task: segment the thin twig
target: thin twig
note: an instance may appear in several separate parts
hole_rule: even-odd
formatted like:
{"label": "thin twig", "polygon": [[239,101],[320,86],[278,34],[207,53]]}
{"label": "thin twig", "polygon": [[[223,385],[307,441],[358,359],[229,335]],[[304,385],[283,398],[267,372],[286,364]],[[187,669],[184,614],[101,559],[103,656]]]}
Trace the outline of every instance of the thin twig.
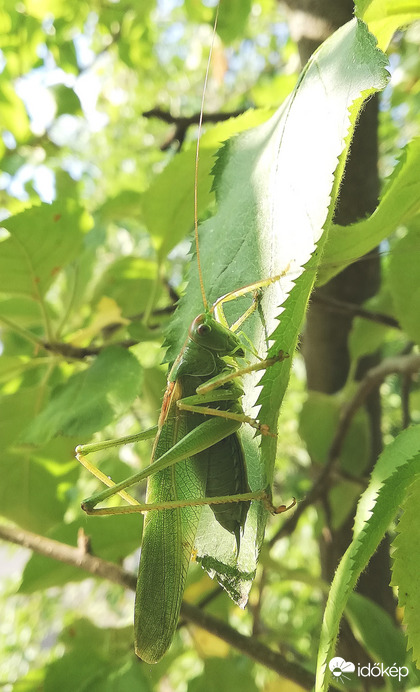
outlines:
{"label": "thin twig", "polygon": [[341,452],[345,437],[349,429],[352,420],[357,412],[362,406],[373,390],[379,387],[388,375],[395,374],[408,375],[412,375],[418,372],[420,368],[420,354],[412,354],[408,355],[398,356],[388,358],[384,360],[378,365],[368,370],[366,374],[360,382],[358,387],[353,397],[347,405],[343,409],[335,435],[329,451],[327,466],[331,467],[338,458]]}
{"label": "thin twig", "polygon": [[[300,685],[305,689],[312,690],[314,679],[312,673],[297,663],[290,661],[285,657],[269,648],[254,638],[243,635],[224,622],[206,613],[189,603],[183,602],[181,610],[182,617],[218,637],[257,662]],[[7,541],[23,546],[45,556],[81,569],[97,577],[101,577],[131,590],[136,590],[136,577],[114,564],[91,555],[82,549],[70,546],[19,528],[0,524],[0,538]]]}
{"label": "thin twig", "polygon": [[[200,112],[188,117],[179,117],[175,116],[159,108],[155,108],[143,113],[143,117],[148,118],[155,118],[160,120],[169,124],[175,125],[175,130],[165,141],[160,148],[163,151],[167,150],[176,140],[178,143],[178,150],[182,147],[188,128],[193,125],[198,125],[200,120]],[[219,112],[203,114],[203,122],[215,123],[227,120],[232,117],[236,117],[244,112],[244,110],[237,110],[229,112]]]}
{"label": "thin twig", "polygon": [[263,602],[263,594],[267,580],[267,569],[263,566],[261,573],[260,579],[258,585],[258,591],[257,600],[253,608],[253,619],[252,636],[258,636],[261,632],[261,610]]}
{"label": "thin twig", "polygon": [[12,526],[0,524],[0,538],[24,547],[44,556],[84,570],[95,576],[103,578],[135,591],[136,579],[134,575],[125,571],[117,565],[91,555],[82,547],[73,547],[64,543]]}
{"label": "thin twig", "polygon": [[401,390],[401,397],[402,419],[402,428],[405,429],[409,426],[411,422],[410,403],[410,394],[412,382],[412,375],[407,373],[402,377]]}
{"label": "thin twig", "polygon": [[[163,121],[169,124],[182,125],[186,124],[187,128],[191,125],[198,125],[200,118],[200,113],[196,113],[189,117],[181,117],[172,115],[171,113],[157,107],[142,113],[144,118],[155,118]],[[223,112],[203,113],[203,122],[207,122],[216,123],[220,121],[224,121],[242,114],[245,110],[236,110],[228,112]]]}
{"label": "thin twig", "polygon": [[396,319],[389,315],[366,309],[356,304],[321,295],[320,293],[315,291],[311,297],[311,302],[321,305],[332,311],[348,314],[362,318],[386,326],[401,330],[401,327],[399,323]]}
{"label": "thin twig", "polygon": [[291,534],[294,530],[300,518],[309,505],[314,504],[325,491],[325,487],[332,470],[340,455],[344,441],[352,420],[357,412],[363,405],[368,397],[375,388],[379,387],[388,375],[397,373],[407,376],[412,376],[420,370],[420,354],[411,354],[409,355],[402,355],[385,359],[382,363],[369,370],[359,384],[358,388],[350,402],[343,408],[335,435],[331,444],[326,463],[312,487],[303,500],[299,502],[294,513],[283,525],[270,541],[270,546],[274,545],[279,539]]}
{"label": "thin twig", "polygon": [[[50,342],[43,342],[42,347],[47,351],[58,354],[66,358],[78,360],[82,360],[86,358],[100,354],[105,349],[106,345],[95,347],[76,347],[68,343],[60,342],[48,343]],[[127,349],[139,343],[137,340],[131,340],[126,340],[112,344],[114,346],[119,346]]]}

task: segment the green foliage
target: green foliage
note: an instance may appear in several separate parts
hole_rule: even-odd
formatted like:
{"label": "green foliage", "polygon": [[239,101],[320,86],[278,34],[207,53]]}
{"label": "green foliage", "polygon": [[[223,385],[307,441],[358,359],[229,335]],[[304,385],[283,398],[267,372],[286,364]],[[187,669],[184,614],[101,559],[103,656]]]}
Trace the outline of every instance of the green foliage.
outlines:
{"label": "green foliage", "polygon": [[81,373],[76,374],[69,378],[65,386],[60,385],[53,393],[49,402],[42,412],[34,420],[23,436],[23,441],[38,444],[46,442],[58,434],[70,436],[79,435],[83,438],[103,428],[114,419],[124,414],[137,395],[141,379],[141,371],[138,361],[132,353],[116,346],[112,346],[103,350],[92,365]]}
{"label": "green foliage", "polygon": [[109,691],[117,689],[123,692],[136,688],[146,692],[152,688],[146,676],[138,664],[134,663],[129,653],[132,634],[131,628],[115,630],[102,630],[93,626],[89,621],[81,620],[73,623],[71,627],[65,631],[62,638],[67,644],[68,652],[61,658],[48,667],[45,679],[45,691],[52,692],[59,687],[70,692],[89,689],[98,692],[105,690]]}
{"label": "green foliage", "polygon": [[210,658],[206,661],[202,675],[194,679],[189,687],[192,692],[205,692],[203,691],[216,692],[220,687],[220,682],[222,679],[229,689],[237,687],[245,692],[255,692],[258,688],[255,682],[250,675],[249,665],[246,669],[238,657],[232,660],[214,659]]}
{"label": "green foliage", "polygon": [[418,317],[420,310],[420,289],[418,285],[418,266],[416,254],[420,245],[420,230],[418,216],[409,229],[407,235],[398,241],[394,255],[391,260],[389,268],[389,280],[396,314],[405,332],[415,343],[420,344],[420,329]]}
{"label": "green foliage", "polygon": [[318,277],[318,284],[322,285],[355,259],[369,252],[384,240],[400,225],[409,224],[420,211],[420,185],[418,177],[418,171],[420,163],[420,138],[415,138],[406,147],[400,156],[399,162],[383,189],[380,202],[374,213],[367,219],[346,227],[332,226],[330,240],[327,246],[323,260],[326,269],[321,268]]}
{"label": "green foliage", "polygon": [[368,487],[361,497],[356,515],[353,540],[341,561],[332,584],[324,616],[318,660],[318,671],[316,689],[320,691],[328,688],[328,672],[327,663],[333,656],[340,620],[349,597],[360,575],[381,541],[390,523],[396,516],[412,480],[420,473],[420,428],[415,426],[401,433],[382,453],[372,473]]}
{"label": "green foliage", "polygon": [[420,3],[416,0],[411,0],[408,2],[404,0],[356,0],[355,4],[357,16],[361,17],[368,25],[371,32],[377,37],[379,46],[384,50],[388,47],[390,41],[394,33],[398,28],[416,21],[420,18]]}
{"label": "green foliage", "polygon": [[[311,458],[318,464],[325,464],[328,459],[328,453],[334,438],[342,408],[341,398],[329,396],[320,392],[311,391],[308,395],[300,413],[299,430],[301,436],[306,445]],[[368,419],[365,411],[361,410],[352,420],[341,450],[340,459],[340,468],[350,475],[359,476],[365,471],[369,460],[370,442]]]}
{"label": "green foliage", "polygon": [[83,238],[83,231],[88,231],[91,224],[86,212],[69,198],[49,206],[46,204],[28,209],[2,222],[3,227],[9,231],[10,237],[3,241],[1,246],[0,273],[0,292],[5,293],[28,295],[36,300],[38,296],[44,296],[57,274],[77,257],[80,252]]}
{"label": "green foliage", "polygon": [[[194,173],[196,147],[191,145],[170,161],[164,170],[149,187],[142,197],[142,206],[145,222],[156,247],[161,262],[178,242],[184,238],[192,227],[194,203]],[[269,112],[265,111],[249,111],[238,117],[217,125],[204,135],[200,142],[200,152],[198,178],[199,195],[198,200],[198,213],[201,217],[213,201],[212,179],[210,175],[220,143],[232,136],[259,124],[268,118]],[[162,210],[162,199],[165,199],[165,206]]]}
{"label": "green foliage", "polygon": [[[351,626],[356,638],[364,647],[374,661],[383,661],[385,665],[391,666],[397,661],[404,661],[406,656],[406,646],[405,637],[389,614],[372,601],[358,593],[352,593],[349,599],[345,611],[345,616]],[[398,690],[399,683],[394,684]]]}
{"label": "green foliage", "polygon": [[[313,56],[288,100],[267,122],[228,141],[220,152],[214,169],[217,213],[201,226],[200,245],[205,287],[209,287],[207,297],[210,303],[238,287],[273,275],[281,277],[279,283],[266,291],[261,306],[264,318],[244,327],[248,337],[262,354],[268,338],[274,341],[270,353],[275,354],[282,350],[292,355],[295,350],[319,255],[314,255],[305,273],[301,268],[310,258],[316,246],[321,255],[325,236],[321,239],[324,228],[328,229],[344,165],[348,142],[362,102],[360,97],[383,87],[387,79],[383,56],[375,47],[363,24],[353,21],[334,34]],[[254,575],[267,515],[256,505],[251,507],[239,557],[232,556],[230,536],[220,527],[210,511],[203,511],[196,544],[199,559],[239,603],[245,603]],[[263,387],[257,403],[261,405],[260,416],[271,429],[276,429],[279,410],[289,378],[290,359],[266,371],[262,381]],[[251,488],[257,490],[272,482],[275,454],[273,439],[263,437],[260,456],[258,440],[244,433],[244,441]],[[185,340],[185,328],[199,312],[202,299],[195,271],[168,335],[169,352],[167,358],[172,361]],[[347,90],[339,90],[351,58],[356,62]],[[308,102],[312,102],[313,117],[310,126],[305,126]],[[267,190],[284,190],[278,201],[266,195]],[[278,328],[279,307],[283,302],[284,307]],[[233,314],[235,319],[241,314],[239,305]],[[332,127],[338,113],[340,126]],[[317,150],[316,141],[322,142],[322,152]],[[327,71],[326,66],[331,62],[335,67]],[[319,73],[327,75],[322,81],[318,78]],[[258,380],[253,380],[251,399],[255,385]]]}
{"label": "green foliage", "polygon": [[419,553],[418,549],[420,537],[419,532],[418,512],[420,487],[420,475],[416,474],[408,490],[403,507],[403,512],[398,525],[398,534],[394,541],[395,551],[393,555],[393,585],[398,586],[400,596],[399,601],[404,610],[404,621],[407,631],[407,649],[412,649],[413,659],[416,663],[420,656],[420,635],[418,618],[419,606],[419,594],[416,586],[419,570]]}
{"label": "green foliage", "polygon": [[[187,118],[199,111],[214,12],[199,0],[96,3],[28,0],[19,4],[6,0],[0,12],[0,159],[0,328],[0,513],[7,523],[75,547],[80,529],[89,536],[92,554],[134,570],[133,554],[141,544],[142,520],[136,517],[85,517],[79,502],[98,488],[73,458],[77,443],[131,434],[156,423],[165,384],[162,343],[165,329],[168,360],[173,360],[184,343],[189,323],[202,310],[195,256],[187,256],[185,239],[192,228],[196,128],[188,127],[185,137],[170,123],[141,115],[156,108]],[[387,84],[386,62],[364,24],[354,20],[334,34],[313,57],[296,85],[297,51],[275,1],[222,1],[204,112],[244,111],[241,116],[204,126],[198,170],[198,208],[204,283],[209,302],[248,283],[281,274],[279,282],[264,288],[260,308],[242,327],[259,356],[285,349],[290,359],[246,380],[245,410],[274,429],[290,376],[291,383],[281,409],[277,456],[274,439],[243,432],[251,488],[274,484],[274,497],[304,499],[326,461],[345,406],[354,394],[357,360],[364,355],[398,356],[419,340],[418,250],[419,162],[418,36],[415,24],[391,40],[392,33],[420,16],[419,2],[360,0],[355,8],[398,68],[385,92],[380,118],[382,193],[374,214],[346,228],[331,223],[347,153],[362,101]],[[92,576],[71,565],[34,553],[20,569],[27,553],[1,551],[1,564],[20,573],[1,583],[2,633],[0,679],[12,682],[14,690],[104,690],[209,689],[223,684],[233,690],[286,690],[293,685],[201,629],[181,626],[169,653],[153,668],[140,663],[132,651],[132,604],[118,587],[86,580]],[[415,426],[401,434],[401,385],[396,377],[382,388],[386,450],[376,463],[358,509],[353,541],[341,563],[331,590],[321,632],[318,689],[327,689],[327,663],[333,657],[341,616],[371,660],[400,665],[409,661],[401,628],[375,601],[352,592],[360,574],[403,506],[395,547],[393,576],[414,661],[419,661],[417,532],[419,428]],[[256,573],[249,609],[241,612],[220,594],[207,608],[217,618],[275,648],[287,651],[290,665],[315,671],[324,595],[330,588],[320,578],[318,543],[326,528],[324,507],[309,506],[292,534],[276,540],[281,520],[270,522],[258,572],[256,568],[267,516],[256,502],[249,513],[239,561],[209,508],[203,510],[197,537],[197,560],[244,604]],[[298,357],[295,373],[290,369],[314,280],[321,284],[379,243],[390,258],[383,261],[383,287],[365,308],[397,320],[393,328],[362,317],[355,320],[350,339],[350,379],[339,394],[306,393]],[[353,418],[325,493],[330,528],[350,525],[371,454],[367,417],[361,410]],[[132,448],[105,452],[92,460],[117,481],[150,462],[151,445],[144,440]],[[194,604],[209,598],[215,585],[199,566],[191,567],[185,596]],[[405,405],[414,423],[420,423],[420,391],[414,381]],[[231,324],[250,304],[249,296],[227,304],[226,314]],[[175,317],[171,316],[179,295],[183,295]]]}
{"label": "green foliage", "polygon": [[[134,552],[138,547],[141,534],[142,522],[141,516],[129,515],[123,518],[112,516],[106,523],[106,531],[104,531],[104,521],[99,517],[93,517],[89,520],[88,533],[92,553],[98,555],[107,560],[121,563],[124,558]],[[25,565],[18,593],[32,593],[39,589],[45,589],[54,586],[61,586],[69,582],[82,580],[86,577],[82,571],[73,566],[34,553]],[[66,544],[77,546],[78,532],[82,528],[79,519],[70,523],[55,524],[53,529],[48,532],[48,537]]]}

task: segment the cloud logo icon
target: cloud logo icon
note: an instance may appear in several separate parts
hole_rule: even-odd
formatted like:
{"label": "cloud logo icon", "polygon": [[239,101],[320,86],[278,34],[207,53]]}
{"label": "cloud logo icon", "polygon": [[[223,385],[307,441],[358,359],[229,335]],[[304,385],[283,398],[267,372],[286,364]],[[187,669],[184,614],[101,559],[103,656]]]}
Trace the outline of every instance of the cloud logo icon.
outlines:
{"label": "cloud logo icon", "polygon": [[346,678],[345,673],[351,673],[355,672],[355,663],[345,661],[342,657],[335,657],[331,659],[328,665],[329,669],[332,673],[334,677],[339,678],[342,676]]}

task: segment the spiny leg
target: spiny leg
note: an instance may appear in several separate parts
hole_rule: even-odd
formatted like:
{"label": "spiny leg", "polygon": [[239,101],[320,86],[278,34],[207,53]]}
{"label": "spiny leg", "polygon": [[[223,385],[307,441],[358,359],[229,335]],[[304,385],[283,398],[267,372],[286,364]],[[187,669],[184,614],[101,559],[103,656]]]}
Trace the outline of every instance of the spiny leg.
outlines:
{"label": "spiny leg", "polygon": [[[154,426],[144,431],[128,436],[124,436],[120,438],[82,445],[78,445],[75,450],[77,459],[88,471],[109,488],[115,488],[116,484],[111,478],[107,476],[95,466],[86,459],[86,455],[98,451],[136,442],[141,440],[148,439],[155,436],[158,430],[158,426]],[[139,505],[139,503],[128,493],[123,490],[115,490],[113,494],[117,494],[124,499],[131,505]]]}
{"label": "spiny leg", "polygon": [[227,327],[228,325],[225,315],[224,316],[223,304],[253,292],[256,294],[256,298],[254,297],[253,303],[244,314],[244,315],[239,318],[230,329],[234,331],[246,320],[249,315],[253,313],[258,305],[258,293],[260,289],[278,281],[289,272],[291,263],[289,262],[285,269],[279,274],[273,277],[266,279],[257,281],[243,287],[230,292],[222,296],[216,300],[211,309],[214,313],[217,321]]}
{"label": "spiny leg", "polygon": [[264,490],[249,492],[235,495],[219,496],[187,500],[176,500],[159,503],[149,504],[143,504],[136,502],[135,506],[126,506],[85,509],[87,514],[103,516],[121,514],[143,513],[147,512],[198,506],[202,506],[253,501],[261,501],[266,509],[273,515],[283,513],[296,505],[296,501],[294,498],[291,504],[287,506],[283,505],[275,506],[272,502],[268,493]]}
{"label": "spiny leg", "polygon": [[[249,307],[238,319],[237,321],[230,326],[230,331],[236,332],[243,323],[249,318],[251,314],[253,314],[258,307],[259,302],[261,297],[261,291],[258,289],[253,292],[253,298],[252,303]],[[222,303],[219,308],[222,310]]]}
{"label": "spiny leg", "polygon": [[177,403],[180,410],[187,411],[194,413],[198,413],[215,417],[236,421],[240,423],[245,423],[249,425],[260,432],[261,434],[273,437],[277,437],[277,435],[269,431],[268,426],[261,424],[256,420],[242,413],[238,413],[197,405],[185,404],[182,400]]}
{"label": "spiny leg", "polygon": [[239,396],[234,394],[235,390],[225,389],[216,389],[231,381],[248,373],[265,369],[285,359],[289,356],[282,351],[276,356],[264,360],[260,362],[240,369],[236,371],[229,371],[222,373],[208,381],[204,384],[197,388],[197,395],[182,399],[177,402],[177,406],[181,410],[232,420],[248,424],[263,435],[267,435],[273,437],[277,437],[276,433],[271,433],[267,425],[259,423],[258,421],[244,414],[203,406],[204,403],[214,403],[218,401],[227,401],[236,399]]}
{"label": "spiny leg", "polygon": [[[95,474],[108,485],[108,489],[85,500],[82,506],[86,513],[104,515],[133,513],[192,506],[199,506],[211,504],[222,504],[232,502],[248,502],[252,500],[261,500],[269,511],[274,514],[284,510],[273,506],[266,490],[240,494],[197,499],[193,500],[175,500],[160,504],[140,504],[127,493],[122,494],[126,488],[145,479],[150,475],[170,466],[209,447],[235,432],[243,421],[229,420],[216,420],[212,418],[198,426],[167,452],[143,470],[122,482],[115,484],[100,472]],[[127,506],[108,508],[96,508],[96,504],[116,494],[120,494],[127,499],[131,506]],[[143,438],[149,431],[140,434]],[[101,442],[87,447],[101,445]]]}
{"label": "spiny leg", "polygon": [[281,350],[277,355],[263,360],[258,363],[243,367],[235,371],[230,371],[226,373],[223,373],[207,381],[197,388],[197,394],[205,394],[223,385],[224,384],[244,375],[249,373],[267,369],[276,363],[284,360],[290,356]]}
{"label": "spiny leg", "polygon": [[[111,478],[102,473],[99,469],[89,462],[83,454],[77,451],[76,456],[77,460],[82,464],[87,471],[88,471],[109,488],[115,488],[116,484]],[[115,490],[114,494],[118,494],[122,499],[126,500],[129,504],[134,506],[139,504],[130,494],[123,490]],[[118,508],[108,508],[116,510]],[[86,512],[89,514],[91,512]]]}
{"label": "spiny leg", "polygon": [[142,470],[117,484],[110,483],[108,478],[105,482],[109,487],[87,499],[82,503],[82,508],[88,513],[92,513],[96,505],[121,491],[146,479],[151,475],[156,473],[207,449],[223,439],[234,433],[239,429],[241,422],[233,420],[222,420],[213,418],[203,422],[188,433],[163,454]]}

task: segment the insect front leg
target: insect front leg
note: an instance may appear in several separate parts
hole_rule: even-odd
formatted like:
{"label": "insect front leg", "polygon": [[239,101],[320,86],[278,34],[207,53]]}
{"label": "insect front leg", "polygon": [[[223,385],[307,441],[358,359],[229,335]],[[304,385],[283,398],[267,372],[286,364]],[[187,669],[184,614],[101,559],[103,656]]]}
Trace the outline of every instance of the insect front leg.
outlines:
{"label": "insect front leg", "polygon": [[267,426],[246,415],[242,412],[238,413],[227,410],[219,411],[218,409],[208,408],[204,409],[203,404],[209,402],[225,401],[238,399],[243,393],[242,387],[228,388],[224,386],[229,383],[232,385],[232,380],[239,378],[248,373],[266,369],[277,363],[289,357],[281,350],[276,356],[263,360],[258,363],[235,370],[229,369],[223,371],[213,378],[208,380],[197,388],[197,395],[185,398],[177,402],[178,407],[182,410],[187,410],[192,412],[203,413],[206,415],[218,416],[222,418],[230,418],[239,422],[248,424],[259,431],[262,435],[277,436],[270,432]]}
{"label": "insect front leg", "polygon": [[[220,418],[235,421],[240,425],[246,423],[263,434],[271,434],[263,424],[245,414],[240,406],[236,407],[239,410],[221,409],[204,405],[208,403],[212,403],[234,401],[238,401],[239,397],[243,395],[243,389],[233,384],[228,388],[207,391],[207,387],[205,393],[183,398],[177,402],[178,408],[182,411],[187,411]],[[223,382],[227,381],[223,378]]]}

